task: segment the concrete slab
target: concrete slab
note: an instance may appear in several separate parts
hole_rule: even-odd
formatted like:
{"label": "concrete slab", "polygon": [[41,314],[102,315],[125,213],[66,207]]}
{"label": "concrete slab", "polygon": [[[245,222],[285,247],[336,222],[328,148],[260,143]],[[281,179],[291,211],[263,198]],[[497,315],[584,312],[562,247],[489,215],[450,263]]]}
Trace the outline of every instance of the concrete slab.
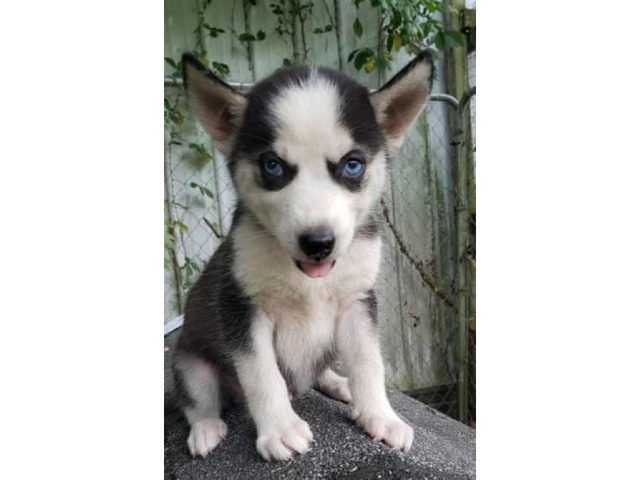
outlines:
{"label": "concrete slab", "polygon": [[[397,413],[414,427],[415,437],[413,448],[407,453],[395,452],[384,445],[373,442],[350,418],[350,407],[314,391],[310,392],[292,402],[294,409],[311,426],[316,442],[310,452],[285,463],[268,463],[261,458],[255,448],[256,432],[246,408],[238,408],[225,413],[223,417],[230,429],[227,438],[206,459],[190,457],[186,444],[189,428],[182,415],[173,406],[170,389],[172,380],[167,376],[168,390],[165,395],[165,479],[226,479],[365,479],[460,479],[475,478],[475,430],[470,428],[399,392],[390,392],[390,400]],[[173,338],[166,341],[165,358],[169,358],[172,348]]]}

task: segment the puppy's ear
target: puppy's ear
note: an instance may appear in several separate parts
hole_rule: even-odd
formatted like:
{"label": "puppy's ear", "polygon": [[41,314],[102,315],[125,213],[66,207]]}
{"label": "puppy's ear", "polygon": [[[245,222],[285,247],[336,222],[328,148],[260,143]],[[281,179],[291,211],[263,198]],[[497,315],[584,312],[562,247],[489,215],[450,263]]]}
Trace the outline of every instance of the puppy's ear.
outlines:
{"label": "puppy's ear", "polygon": [[377,120],[386,136],[388,145],[396,152],[401,147],[404,135],[414,123],[428,102],[432,83],[433,62],[430,53],[425,51],[421,53],[399,72],[385,85],[370,95],[370,99],[374,108]]}
{"label": "puppy's ear", "polygon": [[234,137],[241,124],[246,107],[247,100],[244,96],[219,78],[206,68],[191,54],[187,53],[182,57],[183,77],[189,103],[193,112],[207,131],[213,138],[221,152],[226,156],[230,153]]}

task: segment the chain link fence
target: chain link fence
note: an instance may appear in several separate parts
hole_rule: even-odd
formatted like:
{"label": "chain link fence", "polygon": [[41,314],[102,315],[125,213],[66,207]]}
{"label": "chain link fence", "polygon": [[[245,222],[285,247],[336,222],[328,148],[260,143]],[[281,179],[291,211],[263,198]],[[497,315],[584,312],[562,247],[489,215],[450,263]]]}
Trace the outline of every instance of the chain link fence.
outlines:
{"label": "chain link fence", "polygon": [[[475,314],[470,324],[468,352],[461,352],[458,343],[459,329],[456,313],[456,262],[454,156],[453,136],[458,101],[446,95],[432,95],[429,106],[405,141],[402,152],[390,171],[389,186],[379,207],[385,243],[382,269],[377,287],[381,318],[385,323],[383,351],[389,386],[401,390],[452,417],[459,418],[459,363],[462,356],[469,359],[467,418],[475,419]],[[176,81],[168,81],[165,90],[165,333],[179,325],[185,296],[206,263],[229,230],[235,199],[235,193],[222,157],[188,111],[182,87]]]}
{"label": "chain link fence", "polygon": [[186,98],[180,85],[168,86],[165,92],[165,301],[165,324],[180,315],[187,291],[193,284],[229,229],[235,201],[235,193],[221,155],[211,146],[210,140],[190,114],[186,104]]}

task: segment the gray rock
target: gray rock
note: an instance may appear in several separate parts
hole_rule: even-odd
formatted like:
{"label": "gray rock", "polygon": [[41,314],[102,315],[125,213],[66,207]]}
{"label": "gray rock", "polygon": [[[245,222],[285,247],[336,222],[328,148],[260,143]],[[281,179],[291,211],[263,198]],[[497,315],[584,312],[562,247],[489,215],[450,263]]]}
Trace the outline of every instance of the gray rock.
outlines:
{"label": "gray rock", "polygon": [[[294,400],[293,407],[300,416],[308,422],[314,434],[315,442],[311,451],[288,462],[265,462],[255,449],[256,431],[245,408],[237,408],[224,413],[223,417],[229,428],[227,438],[206,458],[191,458],[186,444],[189,428],[181,413],[174,408],[169,390],[165,395],[165,479],[291,479],[458,479],[475,478],[475,430],[470,428],[399,392],[389,392],[390,400],[396,412],[414,427],[415,437],[412,449],[406,453],[397,452],[373,441],[351,420],[349,406],[312,391]],[[165,357],[169,357],[173,342],[170,338]],[[172,383],[170,377],[166,377],[168,389]]]}

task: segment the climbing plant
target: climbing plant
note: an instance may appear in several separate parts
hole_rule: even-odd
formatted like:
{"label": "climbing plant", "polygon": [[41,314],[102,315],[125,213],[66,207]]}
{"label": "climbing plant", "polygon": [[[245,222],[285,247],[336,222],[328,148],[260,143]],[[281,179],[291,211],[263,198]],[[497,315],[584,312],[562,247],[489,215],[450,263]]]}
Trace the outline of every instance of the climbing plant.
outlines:
{"label": "climbing plant", "polygon": [[[442,51],[446,46],[458,46],[463,44],[463,35],[457,31],[446,29],[441,16],[445,14],[445,4],[438,0],[370,0],[370,5],[379,12],[379,43],[375,46],[365,46],[352,50],[349,54],[347,61],[352,62],[358,71],[364,68],[365,72],[370,73],[376,69],[383,70],[389,69],[394,53],[404,48],[410,53],[416,53],[428,48]],[[364,31],[363,24],[358,14],[353,23],[353,32],[357,38],[361,38]],[[358,10],[364,0],[352,0]]]}

